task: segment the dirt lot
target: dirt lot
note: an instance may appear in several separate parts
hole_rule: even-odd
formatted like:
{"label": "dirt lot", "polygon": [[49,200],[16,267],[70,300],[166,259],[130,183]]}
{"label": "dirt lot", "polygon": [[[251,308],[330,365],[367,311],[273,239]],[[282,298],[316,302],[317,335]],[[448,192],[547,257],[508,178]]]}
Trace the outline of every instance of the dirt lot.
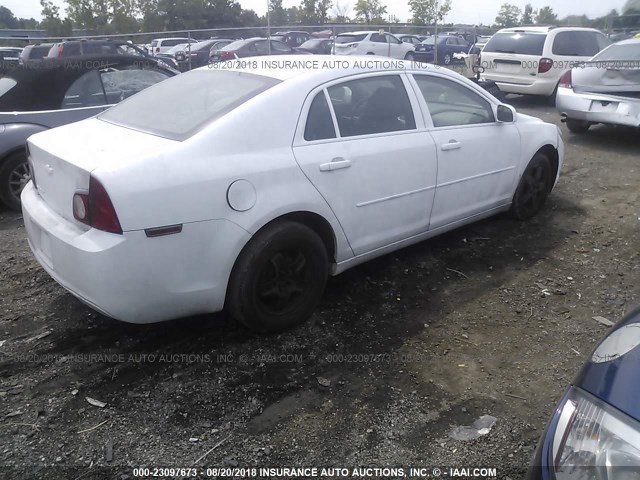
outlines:
{"label": "dirt lot", "polygon": [[[543,214],[527,224],[497,217],[385,257],[331,279],[321,306],[308,324],[289,333],[270,337],[254,336],[222,315],[193,318],[152,326],[127,325],[102,317],[83,305],[49,278],[30,255],[20,215],[0,211],[0,461],[7,477],[133,478],[133,466],[433,466],[496,466],[500,478],[521,478],[556,401],[596,342],[608,329],[591,317],[618,318],[639,300],[640,272],[636,265],[640,221],[638,148],[640,143],[637,133],[598,126],[585,136],[570,135],[563,126],[567,148],[562,179]],[[472,423],[484,414],[498,418],[489,435],[465,442],[448,437],[452,428]],[[537,100],[512,99],[518,110],[558,123],[556,111]],[[90,404],[87,397],[107,403],[104,409]]]}

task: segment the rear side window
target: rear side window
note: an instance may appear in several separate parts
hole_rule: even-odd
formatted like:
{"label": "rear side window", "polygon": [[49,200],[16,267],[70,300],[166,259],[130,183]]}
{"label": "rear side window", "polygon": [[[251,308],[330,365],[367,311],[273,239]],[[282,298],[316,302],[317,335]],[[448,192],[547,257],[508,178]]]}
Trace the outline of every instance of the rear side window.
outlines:
{"label": "rear side window", "polygon": [[542,55],[547,34],[516,32],[505,32],[503,33],[496,33],[489,41],[484,48],[483,52],[505,53],[527,55],[534,55],[538,56]]}
{"label": "rear side window", "polygon": [[336,134],[330,110],[323,90],[316,95],[311,105],[307,119],[304,136],[305,140],[310,141],[336,138]]}
{"label": "rear side window", "polygon": [[416,128],[414,114],[404,85],[400,77],[395,75],[372,77],[354,80],[330,87],[328,91],[337,119],[341,137],[346,137],[409,130]]}
{"label": "rear side window", "polygon": [[62,109],[75,108],[106,105],[105,93],[97,70],[93,70],[86,73],[73,82],[65,94],[61,106]]}
{"label": "rear side window", "polygon": [[100,120],[170,139],[181,141],[191,136],[208,123],[223,116],[249,100],[279,83],[277,79],[241,72],[208,70],[204,71],[198,70],[179,75],[159,83],[120,103],[98,116]]}
{"label": "rear side window", "polygon": [[596,32],[584,31],[566,31],[564,32],[559,32],[555,38],[552,49],[553,55],[568,56],[574,56],[591,57],[595,55],[602,49],[602,45],[598,37],[605,37]]}

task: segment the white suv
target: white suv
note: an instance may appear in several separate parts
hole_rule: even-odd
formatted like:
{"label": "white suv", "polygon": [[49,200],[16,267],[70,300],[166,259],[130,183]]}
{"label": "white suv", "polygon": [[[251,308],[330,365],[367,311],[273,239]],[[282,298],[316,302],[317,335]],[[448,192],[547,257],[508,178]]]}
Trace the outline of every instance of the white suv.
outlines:
{"label": "white suv", "polygon": [[499,30],[482,49],[480,64],[485,68],[484,79],[496,82],[501,91],[508,93],[539,95],[554,98],[562,74],[571,68],[574,63],[588,60],[611,43],[605,35],[596,29],[571,27],[517,27]]}
{"label": "white suv", "polygon": [[413,53],[415,49],[415,45],[403,42],[395,36],[386,32],[372,31],[355,32],[343,33],[336,36],[334,46],[336,55],[375,55],[386,56],[401,59],[413,60]]}

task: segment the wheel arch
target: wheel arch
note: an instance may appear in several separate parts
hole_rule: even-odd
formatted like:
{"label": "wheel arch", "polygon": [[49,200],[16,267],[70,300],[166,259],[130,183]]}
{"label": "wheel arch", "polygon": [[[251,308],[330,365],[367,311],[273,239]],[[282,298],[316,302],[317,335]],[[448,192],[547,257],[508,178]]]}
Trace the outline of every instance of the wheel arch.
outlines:
{"label": "wheel arch", "polygon": [[276,223],[284,221],[293,221],[304,225],[312,229],[321,239],[326,248],[329,259],[332,263],[336,261],[337,245],[337,239],[334,230],[329,221],[319,214],[308,211],[295,211],[280,215],[266,222],[256,231],[254,236],[266,228]]}
{"label": "wheel arch", "polygon": [[550,188],[553,188],[553,183],[554,185],[558,174],[559,166],[559,155],[558,151],[554,146],[550,144],[546,144],[537,150],[536,154],[541,153],[547,156],[551,163],[552,173],[552,177],[554,181]]}

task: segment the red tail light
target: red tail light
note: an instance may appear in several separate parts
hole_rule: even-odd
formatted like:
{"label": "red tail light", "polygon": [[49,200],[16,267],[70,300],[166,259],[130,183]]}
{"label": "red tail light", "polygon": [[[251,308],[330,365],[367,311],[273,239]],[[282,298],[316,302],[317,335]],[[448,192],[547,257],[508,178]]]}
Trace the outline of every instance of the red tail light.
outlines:
{"label": "red tail light", "polygon": [[568,88],[572,88],[572,70],[568,70],[561,76],[559,84],[559,87]]}
{"label": "red tail light", "polygon": [[160,47],[156,47],[155,51],[157,52],[155,53],[159,53],[160,51]]}
{"label": "red tail light", "polygon": [[538,73],[545,73],[549,71],[553,66],[553,60],[548,58],[542,58],[539,62],[538,69]]}
{"label": "red tail light", "polygon": [[220,60],[228,60],[236,58],[234,53],[230,51],[221,51],[220,54]]}
{"label": "red tail light", "polygon": [[58,49],[58,57],[61,58],[63,56],[64,44],[59,44]]}
{"label": "red tail light", "polygon": [[102,184],[95,177],[90,177],[89,189],[89,193],[81,192],[75,193],[73,199],[73,214],[75,219],[94,228],[111,233],[119,234],[123,233],[115,210],[108,194]]}

